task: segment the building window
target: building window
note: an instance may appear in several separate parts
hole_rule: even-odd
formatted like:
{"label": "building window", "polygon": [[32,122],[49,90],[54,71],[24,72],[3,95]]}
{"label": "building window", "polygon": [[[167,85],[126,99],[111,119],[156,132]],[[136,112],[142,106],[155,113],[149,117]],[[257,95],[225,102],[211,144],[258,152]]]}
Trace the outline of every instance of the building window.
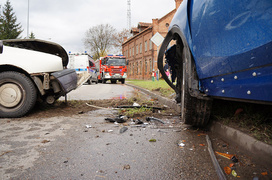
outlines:
{"label": "building window", "polygon": [[149,48],[151,51],[152,47],[152,42],[149,38]]}
{"label": "building window", "polygon": [[132,49],[132,56],[134,56],[134,46]]}
{"label": "building window", "polygon": [[147,41],[145,41],[145,52],[147,52]]}
{"label": "building window", "polygon": [[147,72],[147,68],[148,68],[147,64],[147,60],[145,60],[145,75]]}
{"label": "building window", "polygon": [[129,50],[129,55],[131,58],[131,47]]}
{"label": "building window", "polygon": [[142,43],[140,43],[140,55],[142,52]]}
{"label": "building window", "polygon": [[138,61],[136,64],[136,75],[138,75]]}
{"label": "building window", "polygon": [[134,71],[135,73],[134,69],[135,67],[133,62],[133,64],[132,73],[134,77]]}
{"label": "building window", "polygon": [[138,55],[138,45],[136,45],[136,55]]}
{"label": "building window", "polygon": [[139,71],[141,72],[139,72],[141,76],[142,72],[142,61],[140,61]]}

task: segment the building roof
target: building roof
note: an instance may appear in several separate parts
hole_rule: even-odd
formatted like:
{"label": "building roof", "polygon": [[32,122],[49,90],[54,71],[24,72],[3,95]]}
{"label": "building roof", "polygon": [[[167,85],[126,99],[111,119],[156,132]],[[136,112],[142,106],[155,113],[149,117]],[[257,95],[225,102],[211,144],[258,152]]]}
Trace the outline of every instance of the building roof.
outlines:
{"label": "building roof", "polygon": [[[149,29],[152,29],[153,28],[152,23],[140,22],[138,23],[138,27],[135,27],[131,28],[131,32],[133,35],[132,37],[128,39],[124,42],[122,43],[124,44],[130,41],[139,35],[145,32]],[[159,19],[158,20],[159,22],[166,18],[171,14],[176,12],[176,9],[175,9],[171,11]]]}
{"label": "building roof", "polygon": [[138,28],[140,28],[141,26],[141,28],[145,27],[146,28],[152,25],[152,23],[140,22],[138,24]]}

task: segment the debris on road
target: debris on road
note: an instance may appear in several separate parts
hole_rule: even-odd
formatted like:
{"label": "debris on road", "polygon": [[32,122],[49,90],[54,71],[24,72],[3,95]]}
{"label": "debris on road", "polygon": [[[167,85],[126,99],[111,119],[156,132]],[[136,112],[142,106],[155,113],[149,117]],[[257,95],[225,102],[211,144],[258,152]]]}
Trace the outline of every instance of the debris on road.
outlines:
{"label": "debris on road", "polygon": [[92,128],[92,126],[90,125],[85,125],[86,128]]}
{"label": "debris on road", "polygon": [[150,139],[149,142],[156,142],[156,139]]}
{"label": "debris on road", "polygon": [[0,153],[0,157],[8,153],[13,152],[11,151],[8,151],[4,152],[1,154]]}
{"label": "debris on road", "polygon": [[231,174],[231,168],[227,166],[223,168],[225,169],[224,170],[227,175]]}
{"label": "debris on road", "polygon": [[93,107],[99,109],[109,109],[107,108],[101,107],[93,105],[86,103],[87,106]]}
{"label": "debris on road", "polygon": [[235,170],[231,170],[233,171],[231,172],[234,177],[237,177],[237,174]]}
{"label": "debris on road", "polygon": [[117,108],[125,108],[123,109],[128,108],[145,108],[158,110],[162,110],[163,109],[159,107],[155,107],[143,105],[133,106],[135,105],[124,105],[122,106],[117,106]]}
{"label": "debris on road", "polygon": [[129,164],[125,164],[127,165],[124,165],[123,170],[127,170],[130,169],[130,165]]}
{"label": "debris on road", "polygon": [[123,133],[129,129],[127,127],[123,127],[120,129],[120,133]]}
{"label": "debris on road", "polygon": [[48,143],[51,141],[49,140],[44,140],[40,143],[45,143],[43,144]]}
{"label": "debris on road", "polygon": [[123,123],[127,121],[128,117],[121,115],[118,116],[114,118],[105,118],[105,120],[110,122],[113,123],[117,122],[118,123]]}
{"label": "debris on road", "polygon": [[217,160],[213,150],[211,141],[208,135],[206,135],[206,139],[208,146],[208,150],[209,152],[213,163],[217,174],[220,180],[226,180],[226,177],[223,172]]}
{"label": "debris on road", "polygon": [[165,122],[160,119],[153,117],[146,117],[146,120],[149,121],[157,121],[163,124],[165,124]]}
{"label": "debris on road", "polygon": [[239,162],[238,161],[238,160],[235,155],[232,154],[222,153],[215,151],[217,154],[223,157],[231,160],[235,163]]}

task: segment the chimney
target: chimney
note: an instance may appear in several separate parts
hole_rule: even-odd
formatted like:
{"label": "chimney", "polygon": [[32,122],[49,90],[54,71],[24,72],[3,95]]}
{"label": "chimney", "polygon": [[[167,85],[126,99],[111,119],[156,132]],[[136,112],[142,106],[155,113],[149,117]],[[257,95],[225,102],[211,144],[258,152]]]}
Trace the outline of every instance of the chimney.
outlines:
{"label": "chimney", "polygon": [[126,42],[127,41],[127,37],[123,37],[123,42]]}

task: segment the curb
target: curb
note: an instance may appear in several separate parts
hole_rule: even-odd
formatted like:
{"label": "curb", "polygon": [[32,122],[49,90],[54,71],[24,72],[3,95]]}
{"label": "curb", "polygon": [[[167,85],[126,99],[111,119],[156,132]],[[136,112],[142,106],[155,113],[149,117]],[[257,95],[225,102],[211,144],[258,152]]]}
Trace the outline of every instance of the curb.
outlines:
{"label": "curb", "polygon": [[[227,141],[243,150],[247,151],[251,156],[252,154],[252,159],[257,162],[268,165],[268,167],[272,167],[272,146],[262,142],[236,129],[229,127],[217,122],[213,122],[210,128],[211,131],[216,134],[220,136],[223,140]],[[158,100],[158,101],[165,105],[166,105],[178,112],[180,112],[180,106],[173,100],[163,97],[152,92],[148,90],[134,85],[128,84],[126,82],[126,85],[130,86],[139,90],[147,94],[153,98],[159,99]]]}

